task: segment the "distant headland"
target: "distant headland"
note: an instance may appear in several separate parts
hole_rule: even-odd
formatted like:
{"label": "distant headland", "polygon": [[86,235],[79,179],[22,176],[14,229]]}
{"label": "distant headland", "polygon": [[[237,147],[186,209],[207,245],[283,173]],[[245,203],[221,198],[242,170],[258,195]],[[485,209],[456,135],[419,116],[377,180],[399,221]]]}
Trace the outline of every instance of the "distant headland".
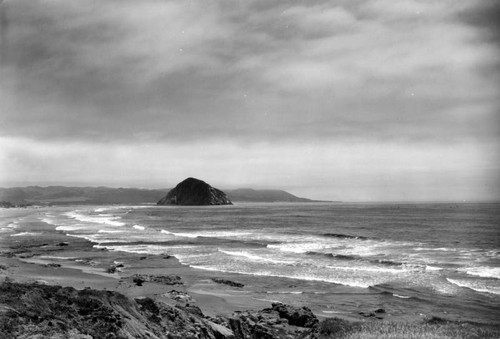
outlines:
{"label": "distant headland", "polygon": [[[167,188],[163,189],[116,188],[105,187],[101,186],[97,187],[78,187],[56,186],[40,187],[42,186],[29,186],[23,187],[0,188],[0,200],[2,203],[0,207],[23,207],[31,205],[73,205],[77,204],[94,205],[122,204],[127,205],[152,204],[157,204],[161,199],[165,198],[172,189]],[[298,197],[286,191],[270,189],[260,190],[249,188],[240,188],[236,189],[224,189],[223,192],[231,203],[244,202],[264,203],[273,202],[283,202],[298,203],[319,202],[316,200]]]}

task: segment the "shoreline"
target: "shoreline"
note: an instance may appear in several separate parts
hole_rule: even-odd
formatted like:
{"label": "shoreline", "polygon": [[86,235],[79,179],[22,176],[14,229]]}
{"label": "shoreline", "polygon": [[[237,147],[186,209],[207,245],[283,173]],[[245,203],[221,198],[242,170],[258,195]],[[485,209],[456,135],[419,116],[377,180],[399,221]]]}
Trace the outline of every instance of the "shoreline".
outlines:
{"label": "shoreline", "polygon": [[[334,302],[330,304],[309,302],[311,297],[321,300],[322,295],[314,295],[320,282],[299,281],[289,278],[244,275],[235,273],[224,273],[193,268],[183,264],[176,258],[168,253],[160,254],[140,254],[96,248],[97,243],[83,238],[67,235],[63,230],[56,230],[54,225],[41,221],[40,217],[46,209],[28,209],[24,208],[3,213],[1,221],[4,226],[12,225],[12,232],[0,233],[0,282],[11,281],[15,283],[70,287],[80,290],[86,289],[117,292],[131,299],[142,298],[149,298],[173,307],[181,305],[194,305],[200,309],[206,317],[229,317],[236,312],[244,312],[250,310],[260,310],[270,307],[273,302],[283,302],[297,307],[308,306],[319,320],[335,318],[351,323],[380,324],[394,323],[418,325],[427,320],[435,318],[447,321],[445,317],[431,313],[418,315],[414,314],[397,314],[397,310],[385,309],[384,303],[367,306],[362,304],[354,305],[352,300],[359,299],[374,293],[368,289],[358,289],[324,283],[322,288],[329,289]],[[500,325],[495,323],[485,322],[474,326],[486,327]],[[355,307],[359,312],[345,311],[345,309]],[[230,282],[245,285],[240,287],[229,284]],[[179,277],[181,284],[176,283],[173,277]],[[137,278],[144,280],[139,286]],[[349,305],[342,308],[343,303]]]}
{"label": "shoreline", "polygon": [[[250,308],[261,308],[269,306],[269,302],[256,300],[240,294],[238,289],[223,284],[212,282],[212,278],[227,279],[235,274],[228,274],[198,270],[183,264],[175,257],[166,253],[162,255],[148,254],[139,254],[95,248],[96,243],[79,237],[69,236],[52,225],[33,218],[33,212],[39,212],[24,208],[17,211],[23,214],[22,221],[13,221],[17,226],[15,232],[1,234],[0,241],[0,282],[5,280],[22,283],[37,283],[82,289],[86,288],[115,291],[132,298],[143,297],[158,298],[171,305],[179,302],[163,295],[172,290],[179,291],[193,296],[191,303],[196,303],[208,315],[230,314],[235,311],[243,311]],[[146,282],[140,287],[133,282],[134,275],[153,276],[181,276],[181,284],[166,285],[160,282]],[[114,267],[113,273],[106,272]],[[38,235],[41,231],[45,235]]]}

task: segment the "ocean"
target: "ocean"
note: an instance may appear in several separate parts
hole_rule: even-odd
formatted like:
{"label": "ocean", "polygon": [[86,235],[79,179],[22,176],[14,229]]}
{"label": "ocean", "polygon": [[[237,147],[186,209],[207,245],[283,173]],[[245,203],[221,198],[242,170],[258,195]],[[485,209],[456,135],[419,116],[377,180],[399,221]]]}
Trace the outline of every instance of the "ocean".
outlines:
{"label": "ocean", "polygon": [[437,315],[446,319],[494,323],[500,323],[500,204],[445,203],[433,204],[270,203],[239,203],[231,206],[199,207],[156,206],[99,206],[55,207],[44,211],[40,216],[40,220],[71,236],[85,238],[95,243],[95,247],[141,254],[173,254],[182,263],[195,269],[217,273],[233,273],[243,279],[259,281],[259,287],[252,292],[255,297],[271,301],[282,301],[312,306],[324,315],[353,314],[360,310],[383,308],[397,317]]}

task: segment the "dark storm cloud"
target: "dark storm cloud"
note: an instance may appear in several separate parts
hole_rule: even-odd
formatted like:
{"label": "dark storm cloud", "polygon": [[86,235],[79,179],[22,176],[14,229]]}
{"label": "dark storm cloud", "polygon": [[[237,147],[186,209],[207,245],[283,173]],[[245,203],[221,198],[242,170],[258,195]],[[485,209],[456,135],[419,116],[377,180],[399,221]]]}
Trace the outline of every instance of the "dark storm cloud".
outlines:
{"label": "dark storm cloud", "polygon": [[493,0],[483,0],[477,2],[475,5],[465,9],[459,13],[458,17],[464,22],[474,26],[476,26],[483,30],[483,38],[487,41],[493,42],[500,48],[500,2]]}

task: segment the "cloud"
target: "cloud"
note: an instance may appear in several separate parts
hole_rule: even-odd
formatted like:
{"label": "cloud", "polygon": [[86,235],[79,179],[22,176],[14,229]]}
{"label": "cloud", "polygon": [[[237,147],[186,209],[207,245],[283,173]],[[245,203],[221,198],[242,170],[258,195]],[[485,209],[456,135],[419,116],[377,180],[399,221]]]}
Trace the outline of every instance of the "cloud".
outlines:
{"label": "cloud", "polygon": [[170,187],[188,176],[200,177],[218,187],[229,188],[243,187],[266,188],[280,188],[318,199],[353,200],[433,200],[494,199],[500,187],[500,178],[496,170],[498,163],[498,154],[493,143],[479,147],[466,142],[449,146],[430,143],[424,147],[387,142],[378,144],[355,144],[334,142],[305,144],[297,142],[290,144],[275,145],[265,142],[257,142],[250,145],[236,145],[228,141],[180,143],[133,143],[113,144],[72,142],[64,144],[59,142],[39,142],[27,139],[0,138],[0,159],[2,164],[9,162],[9,167],[0,168],[0,186],[14,182],[33,184],[100,185],[134,187]]}
{"label": "cloud", "polygon": [[[457,167],[483,162],[470,151],[492,158],[494,168],[500,168],[498,157],[492,157],[491,145],[499,142],[500,77],[496,29],[498,6],[491,0],[469,2],[416,0],[402,0],[395,3],[379,0],[349,0],[304,2],[251,0],[238,2],[234,1],[120,0],[88,1],[66,0],[5,0],[0,5],[1,46],[0,61],[0,132],[12,145],[18,142],[28,148],[5,153],[27,177],[60,177],[58,168],[69,168],[77,177],[80,161],[99,181],[97,173],[123,173],[123,181],[139,176],[141,171],[126,163],[126,159],[149,168],[165,168],[166,162],[157,162],[158,154],[163,154],[178,166],[178,174],[190,168],[203,168],[213,158],[227,164],[236,173],[243,173],[226,182],[246,181],[246,177],[294,181],[314,186],[309,176],[333,186],[336,172],[347,182],[354,182],[349,173],[355,167],[366,185],[372,180],[383,183],[383,173],[395,169],[410,176],[414,174],[422,185],[432,176],[439,177],[453,169],[439,165],[437,151],[429,159],[422,154],[432,149],[463,160]],[[373,163],[381,164],[379,172],[370,175],[360,159],[355,161],[346,154],[353,152],[369,158],[369,145],[375,145]],[[398,167],[390,162],[400,159],[414,163],[404,152],[433,164],[427,172],[417,167]],[[400,144],[402,148],[386,159],[383,151]],[[97,154],[100,161],[77,156],[86,152]],[[119,167],[108,166],[102,148]],[[343,168],[334,165],[336,153],[347,166]],[[474,178],[491,178],[495,178],[489,171]],[[198,162],[187,160],[185,154],[202,159]],[[224,170],[222,165],[213,170],[214,176]],[[392,172],[402,183],[404,175]],[[466,180],[465,172],[456,177]]]}
{"label": "cloud", "polygon": [[461,21],[478,28],[482,30],[483,41],[488,42],[493,42],[497,48],[500,47],[499,43],[500,41],[500,4],[494,0],[482,0],[474,3],[474,6],[468,6],[464,8],[458,13],[458,17]]}
{"label": "cloud", "polygon": [[[319,89],[327,87],[349,91],[361,90],[367,81],[404,78],[410,81],[413,77],[428,73],[442,73],[447,76],[450,71],[466,77],[467,71],[476,65],[487,61],[493,57],[486,48],[478,48],[468,41],[475,36],[474,31],[451,20],[449,16],[444,14],[449,10],[445,7],[433,5],[423,6],[423,2],[411,1],[403,2],[391,7],[379,1],[372,1],[362,8],[363,17],[355,21],[354,16],[345,10],[330,9],[326,11],[313,7],[300,7],[291,9],[295,21],[303,17],[302,25],[310,29],[315,22],[329,33],[314,39],[305,39],[293,45],[294,53],[290,50],[279,51],[281,54],[260,63],[269,72],[268,77],[275,83],[288,87],[292,86],[304,89]],[[335,23],[339,21],[349,29],[336,29]],[[338,20],[333,14],[347,18]],[[433,14],[433,9],[442,15]],[[327,27],[322,21],[331,23]],[[328,14],[330,19],[324,20]]]}
{"label": "cloud", "polygon": [[[103,139],[158,138],[166,140],[215,138],[231,136],[243,142],[254,139],[285,140],[292,138],[395,138],[412,140],[441,137],[434,122],[446,123],[449,128],[444,138],[461,137],[466,121],[449,120],[450,112],[457,112],[462,107],[481,107],[490,113],[497,110],[495,72],[484,72],[479,69],[497,59],[489,44],[477,45],[472,41],[479,34],[476,28],[455,19],[459,12],[478,10],[471,6],[450,6],[450,2],[438,2],[408,0],[389,6],[383,1],[331,2],[327,1],[296,5],[283,2],[270,3],[253,1],[247,3],[159,1],[86,2],[76,1],[20,1],[3,2],[4,25],[2,67],[3,133],[10,135],[28,135],[42,138],[81,139]],[[486,122],[485,131],[491,136],[497,130]]]}
{"label": "cloud", "polygon": [[104,71],[111,81],[124,80],[138,82],[199,65],[203,62],[208,65],[215,60],[211,56],[210,43],[215,40],[229,38],[223,23],[217,22],[218,9],[214,6],[206,5],[192,6],[183,2],[149,0],[144,2],[123,1],[118,4],[114,1],[94,2],[66,1],[17,1],[4,3],[8,31],[7,36],[10,53],[7,61],[15,64],[16,68],[24,70],[38,66],[37,72],[55,73],[55,77],[74,77],[97,71]]}
{"label": "cloud", "polygon": [[[160,111],[165,112],[172,110],[166,102],[171,97],[169,93],[159,93],[162,89],[152,89],[152,94],[144,92],[156,81],[173,78],[171,82],[182,76],[190,77],[199,70],[206,72],[219,62],[212,55],[212,40],[228,38],[222,23],[217,22],[217,7],[207,5],[191,6],[186,3],[155,1],[144,2],[124,1],[118,5],[112,1],[102,3],[71,1],[21,1],[16,2],[5,2],[2,6],[7,30],[3,40],[2,77],[3,100],[6,107],[6,133],[31,134],[30,125],[39,125],[35,133],[42,137],[95,137],[94,132],[103,137],[131,137],[127,131],[139,126],[141,121],[157,118]],[[157,107],[152,107],[151,102],[156,102]],[[175,114],[185,113],[177,110]]]}

